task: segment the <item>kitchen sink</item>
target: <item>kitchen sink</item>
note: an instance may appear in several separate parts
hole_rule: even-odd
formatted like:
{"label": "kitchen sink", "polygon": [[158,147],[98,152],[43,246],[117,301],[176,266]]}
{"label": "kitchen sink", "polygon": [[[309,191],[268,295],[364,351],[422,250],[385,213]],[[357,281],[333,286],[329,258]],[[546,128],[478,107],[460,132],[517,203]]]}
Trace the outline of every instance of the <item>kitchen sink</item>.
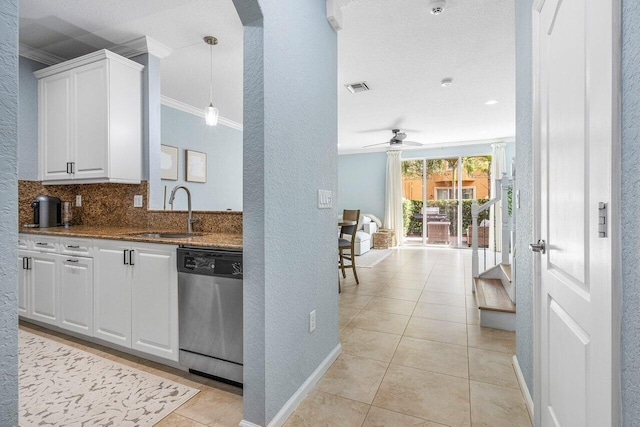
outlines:
{"label": "kitchen sink", "polygon": [[168,239],[175,238],[177,239],[182,238],[189,238],[193,237],[202,236],[204,233],[141,233],[139,234],[135,234],[136,237],[155,238],[170,238]]}

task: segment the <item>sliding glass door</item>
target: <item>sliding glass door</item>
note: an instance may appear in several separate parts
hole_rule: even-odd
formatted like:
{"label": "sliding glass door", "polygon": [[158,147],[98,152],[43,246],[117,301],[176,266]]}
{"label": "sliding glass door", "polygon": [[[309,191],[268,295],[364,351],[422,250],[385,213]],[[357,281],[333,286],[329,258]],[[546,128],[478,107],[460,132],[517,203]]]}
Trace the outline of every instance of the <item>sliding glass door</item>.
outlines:
{"label": "sliding glass door", "polygon": [[471,202],[477,198],[481,204],[490,198],[490,184],[491,156],[470,156],[430,159],[417,159],[403,161],[403,191],[404,245],[433,245],[459,247],[467,246],[467,229],[471,222]]}

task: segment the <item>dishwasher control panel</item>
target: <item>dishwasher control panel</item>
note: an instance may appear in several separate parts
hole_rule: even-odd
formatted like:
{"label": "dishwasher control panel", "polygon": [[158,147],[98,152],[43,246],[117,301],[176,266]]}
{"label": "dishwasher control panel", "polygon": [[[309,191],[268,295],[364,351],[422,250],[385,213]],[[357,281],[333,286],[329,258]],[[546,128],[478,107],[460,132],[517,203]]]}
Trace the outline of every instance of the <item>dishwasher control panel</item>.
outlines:
{"label": "dishwasher control panel", "polygon": [[214,250],[192,249],[180,248],[178,251],[178,272],[203,275],[223,277],[230,277],[242,279],[243,275],[242,252],[233,252],[221,250]]}

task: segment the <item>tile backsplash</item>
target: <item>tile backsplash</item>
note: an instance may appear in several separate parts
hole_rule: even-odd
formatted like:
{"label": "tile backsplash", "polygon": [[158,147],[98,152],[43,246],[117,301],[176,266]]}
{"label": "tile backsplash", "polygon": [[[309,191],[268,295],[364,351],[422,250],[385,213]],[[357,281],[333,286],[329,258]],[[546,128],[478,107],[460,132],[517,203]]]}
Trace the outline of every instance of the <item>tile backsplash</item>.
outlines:
{"label": "tile backsplash", "polygon": [[[64,201],[70,201],[73,205],[73,223],[79,225],[110,227],[137,227],[153,230],[180,230],[186,227],[187,213],[183,211],[150,211],[146,209],[148,198],[148,184],[145,180],[140,184],[116,184],[112,183],[100,184],[45,185],[38,181],[28,181],[20,180],[19,185],[19,215],[20,225],[33,222],[33,212],[31,204],[35,197],[41,194],[57,197]],[[200,221],[194,224],[194,231],[242,234],[242,212],[215,212],[195,211],[192,216]],[[133,204],[134,195],[143,195],[143,208],[134,208]],[[76,195],[82,195],[82,207],[75,206]]]}

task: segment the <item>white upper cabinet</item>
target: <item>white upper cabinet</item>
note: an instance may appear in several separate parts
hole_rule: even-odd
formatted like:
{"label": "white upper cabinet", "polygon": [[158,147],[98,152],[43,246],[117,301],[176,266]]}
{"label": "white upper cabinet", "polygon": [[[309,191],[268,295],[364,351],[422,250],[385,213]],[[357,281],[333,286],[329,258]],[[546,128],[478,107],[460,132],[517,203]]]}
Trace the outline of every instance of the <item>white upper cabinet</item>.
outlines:
{"label": "white upper cabinet", "polygon": [[124,183],[139,183],[141,178],[142,122],[142,74],[143,66],[106,50],[97,52],[40,70],[34,73],[39,80],[39,178],[46,184],[119,182]]}

